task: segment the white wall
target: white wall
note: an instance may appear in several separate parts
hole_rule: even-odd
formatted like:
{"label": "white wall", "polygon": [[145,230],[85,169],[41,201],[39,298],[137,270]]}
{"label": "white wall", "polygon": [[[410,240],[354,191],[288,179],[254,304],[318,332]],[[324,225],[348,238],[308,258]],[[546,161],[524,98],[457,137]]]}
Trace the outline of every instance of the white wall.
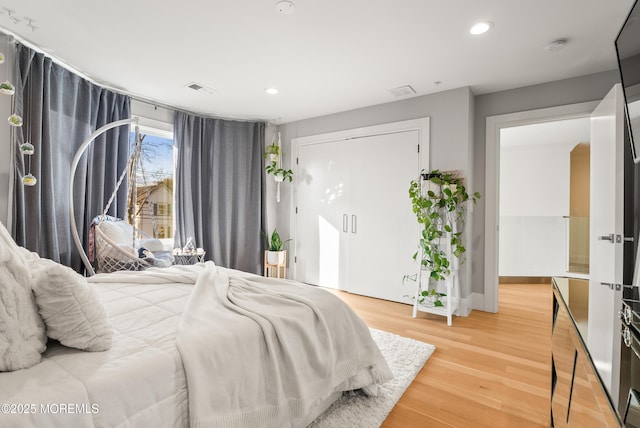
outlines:
{"label": "white wall", "polygon": [[578,142],[570,142],[562,145],[552,144],[526,145],[502,145],[500,153],[500,216],[558,216],[569,215],[570,165],[570,152]]}
{"label": "white wall", "polygon": [[567,221],[563,216],[569,216],[570,188],[570,152],[577,143],[568,142],[563,144],[530,144],[522,145],[515,141],[507,141],[503,131],[501,135],[500,166],[499,276],[556,276],[566,274],[567,242]]}

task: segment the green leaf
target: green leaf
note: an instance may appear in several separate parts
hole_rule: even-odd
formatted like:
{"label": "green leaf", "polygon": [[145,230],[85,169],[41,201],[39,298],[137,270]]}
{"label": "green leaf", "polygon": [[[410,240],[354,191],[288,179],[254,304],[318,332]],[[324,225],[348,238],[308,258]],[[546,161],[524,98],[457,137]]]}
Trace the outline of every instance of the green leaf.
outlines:
{"label": "green leaf", "polygon": [[442,307],[444,306],[442,302],[440,300],[436,300],[434,303],[434,306],[438,307]]}

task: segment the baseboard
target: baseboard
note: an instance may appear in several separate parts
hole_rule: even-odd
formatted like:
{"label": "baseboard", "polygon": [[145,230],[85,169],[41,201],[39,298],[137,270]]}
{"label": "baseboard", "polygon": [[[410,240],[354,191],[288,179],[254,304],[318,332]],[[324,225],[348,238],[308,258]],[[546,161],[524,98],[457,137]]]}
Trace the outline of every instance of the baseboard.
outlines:
{"label": "baseboard", "polygon": [[528,276],[499,276],[499,284],[544,284],[551,283],[551,277],[545,276],[538,277]]}
{"label": "baseboard", "polygon": [[478,310],[483,311],[485,310],[484,301],[484,294],[482,293],[472,292],[467,298],[470,302],[470,309],[469,313],[472,310]]}
{"label": "baseboard", "polygon": [[[465,298],[461,298],[459,307],[457,313],[458,316],[462,316],[466,317],[470,314],[473,309],[478,309],[482,310],[484,307],[484,299],[482,294],[476,293],[472,293]],[[481,307],[477,307],[476,299],[482,302]],[[476,296],[480,296],[479,298]]]}

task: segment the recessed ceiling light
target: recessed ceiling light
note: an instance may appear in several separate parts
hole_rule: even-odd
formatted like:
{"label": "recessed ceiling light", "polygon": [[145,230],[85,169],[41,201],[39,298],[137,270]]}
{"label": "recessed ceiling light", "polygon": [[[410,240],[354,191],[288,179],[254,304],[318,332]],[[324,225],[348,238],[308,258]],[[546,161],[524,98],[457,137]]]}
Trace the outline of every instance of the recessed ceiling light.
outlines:
{"label": "recessed ceiling light", "polygon": [[548,44],[545,48],[546,51],[551,52],[555,52],[560,50],[564,48],[566,45],[568,41],[567,39],[558,39]]}
{"label": "recessed ceiling light", "polygon": [[294,12],[295,6],[293,2],[284,0],[276,3],[276,9],[279,13],[284,14],[291,14]]}
{"label": "recessed ceiling light", "polygon": [[264,91],[268,94],[273,95],[278,94],[278,92],[279,92],[277,88],[268,88]]}
{"label": "recessed ceiling light", "polygon": [[483,21],[475,24],[471,27],[470,32],[473,35],[478,35],[483,34],[489,31],[493,26],[493,22],[489,21]]}

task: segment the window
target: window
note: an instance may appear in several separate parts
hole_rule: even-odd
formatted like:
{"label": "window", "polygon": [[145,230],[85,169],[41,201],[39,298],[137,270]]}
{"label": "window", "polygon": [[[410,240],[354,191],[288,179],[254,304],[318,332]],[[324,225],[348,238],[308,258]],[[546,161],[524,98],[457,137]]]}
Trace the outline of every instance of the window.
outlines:
{"label": "window", "polygon": [[170,209],[171,209],[172,204],[168,203],[157,203],[156,206],[156,215],[163,216],[167,216],[171,215]]}
{"label": "window", "polygon": [[[174,157],[174,149],[172,137],[165,132],[148,128],[141,128],[140,134],[141,142],[141,151],[136,176],[135,226],[152,237],[167,240],[164,247],[171,248],[173,241],[173,226],[174,222],[173,203]],[[135,144],[135,132],[132,131],[130,139],[132,152]]]}
{"label": "window", "polygon": [[163,239],[170,238],[172,235],[172,228],[169,226],[159,226],[158,229],[158,239]]}

